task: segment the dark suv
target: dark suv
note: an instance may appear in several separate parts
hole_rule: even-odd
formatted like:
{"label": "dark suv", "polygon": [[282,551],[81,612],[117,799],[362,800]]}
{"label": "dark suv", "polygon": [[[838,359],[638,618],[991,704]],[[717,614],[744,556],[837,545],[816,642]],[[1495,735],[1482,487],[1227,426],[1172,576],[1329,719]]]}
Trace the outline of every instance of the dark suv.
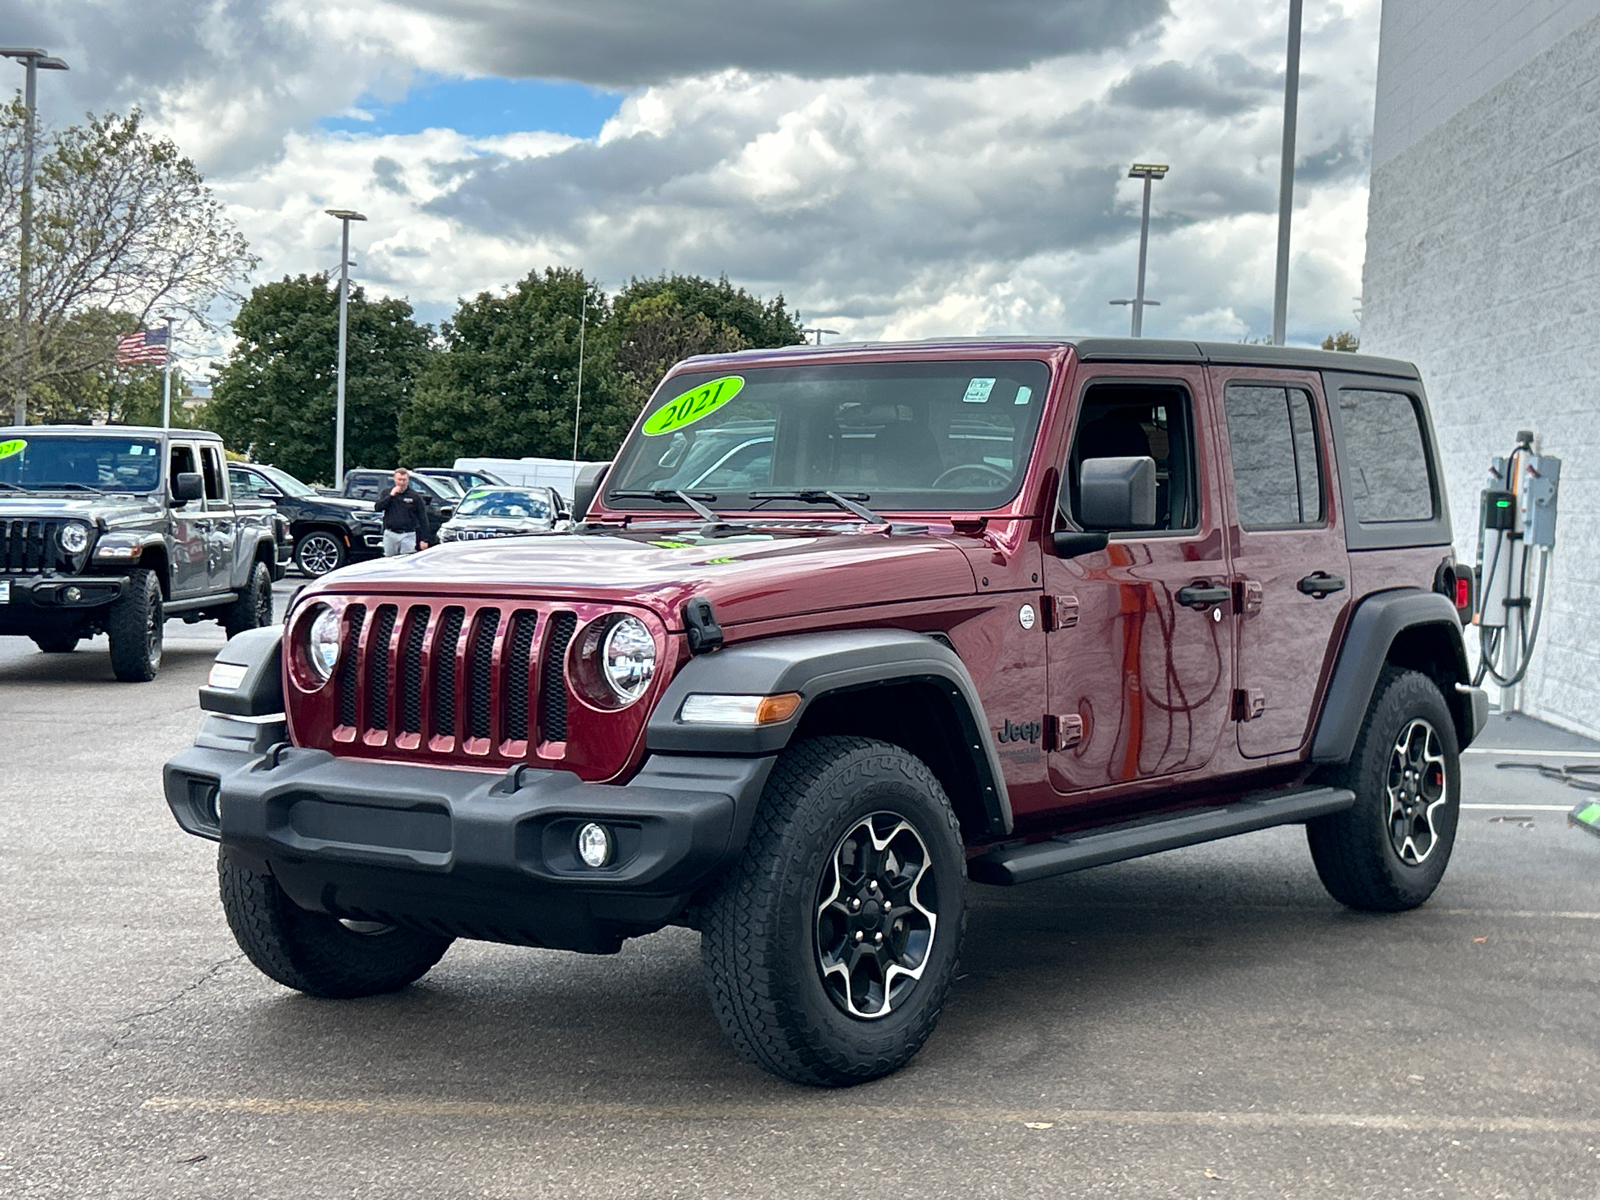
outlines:
{"label": "dark suv", "polygon": [[219,656],[200,741],[166,767],[166,797],[183,829],[219,841],[222,904],[241,947],[268,976],[311,995],[358,996],[399,989],[428,971],[456,936],[604,954],[670,923],[699,929],[709,999],[731,1042],[748,1061],[791,1081],[839,1086],[880,1076],[907,1062],[933,1030],[962,945],[968,881],[1005,886],[1281,824],[1304,824],[1315,866],[1333,897],[1360,910],[1403,911],[1431,896],[1451,855],[1460,799],[1459,753],[1486,720],[1485,693],[1470,686],[1461,628],[1471,617],[1471,580],[1454,565],[1442,473],[1420,379],[1410,364],[1349,354],[1189,341],[989,340],[751,351],[684,361],[661,383],[574,533],[446,546],[421,556],[359,566],[301,592],[284,628],[238,637]]}
{"label": "dark suv", "polygon": [[322,494],[284,470],[268,465],[229,463],[228,471],[234,495],[243,498],[271,502],[289,523],[293,542],[293,560],[301,573],[315,578],[348,563],[382,555],[382,519],[369,502]]}

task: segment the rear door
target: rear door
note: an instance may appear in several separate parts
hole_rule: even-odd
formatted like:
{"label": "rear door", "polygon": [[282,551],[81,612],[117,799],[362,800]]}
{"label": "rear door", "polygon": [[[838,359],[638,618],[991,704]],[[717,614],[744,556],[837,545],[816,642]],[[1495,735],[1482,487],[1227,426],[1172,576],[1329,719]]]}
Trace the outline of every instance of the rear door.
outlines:
{"label": "rear door", "polygon": [[[203,594],[209,590],[208,539],[212,521],[202,499],[171,506],[172,542],[170,550],[171,580],[171,598],[180,599]],[[192,443],[172,441],[169,448],[168,480],[170,496],[179,474],[200,473],[200,465],[196,448]]]}
{"label": "rear door", "polygon": [[1233,557],[1237,634],[1237,695],[1234,703],[1239,751],[1248,758],[1295,752],[1307,741],[1315,697],[1332,662],[1335,634],[1346,618],[1350,598],[1346,544],[1331,486],[1332,447],[1326,404],[1318,374],[1243,367],[1210,367],[1226,430],[1228,534]]}
{"label": "rear door", "polygon": [[[1070,559],[1044,556],[1049,714],[1047,737],[1051,783],[1063,793],[1201,770],[1211,761],[1230,717],[1234,631],[1217,475],[1220,456],[1202,367],[1173,366],[1154,376],[1150,365],[1094,365],[1092,377],[1081,374],[1075,428],[1064,471],[1073,481],[1084,458],[1149,455],[1157,465],[1157,528],[1112,531],[1107,548]],[[1081,527],[1075,511],[1058,515],[1058,528]]]}
{"label": "rear door", "polygon": [[227,477],[220,446],[213,443],[200,443],[199,448],[207,514],[211,525],[207,534],[208,552],[207,577],[210,591],[218,593],[235,587],[235,568],[240,558],[239,546],[240,532],[227,487]]}

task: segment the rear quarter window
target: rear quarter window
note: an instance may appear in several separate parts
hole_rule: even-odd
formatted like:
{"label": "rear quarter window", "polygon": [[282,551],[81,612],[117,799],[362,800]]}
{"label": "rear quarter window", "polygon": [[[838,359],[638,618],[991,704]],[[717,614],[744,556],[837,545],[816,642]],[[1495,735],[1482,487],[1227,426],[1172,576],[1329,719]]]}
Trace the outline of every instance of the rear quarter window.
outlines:
{"label": "rear quarter window", "polygon": [[1432,520],[1436,516],[1433,481],[1423,436],[1418,400],[1404,392],[1346,388],[1339,392],[1339,413],[1344,435],[1340,449],[1351,493],[1347,502],[1357,521],[1365,525]]}

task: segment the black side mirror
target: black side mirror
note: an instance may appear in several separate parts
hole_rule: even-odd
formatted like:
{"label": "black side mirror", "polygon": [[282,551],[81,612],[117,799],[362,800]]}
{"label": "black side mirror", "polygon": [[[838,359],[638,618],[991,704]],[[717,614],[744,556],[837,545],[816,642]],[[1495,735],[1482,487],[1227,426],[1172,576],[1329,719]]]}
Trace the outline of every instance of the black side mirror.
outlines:
{"label": "black side mirror", "polygon": [[574,485],[574,493],[571,513],[574,520],[582,520],[586,518],[588,510],[603,482],[611,464],[606,462],[586,464],[578,473]]}
{"label": "black side mirror", "polygon": [[257,491],[257,498],[272,501],[277,501],[284,498],[284,493],[278,490],[269,488],[263,488]]}
{"label": "black side mirror", "polygon": [[1084,460],[1080,465],[1078,515],[1081,525],[1093,530],[1125,530],[1153,528],[1156,524],[1156,473],[1154,460],[1148,456],[1095,458]]}
{"label": "black side mirror", "polygon": [[453,505],[444,505],[439,508],[439,517],[441,521],[447,521],[451,519],[456,511]]}
{"label": "black side mirror", "polygon": [[196,472],[180,472],[174,476],[171,496],[173,505],[180,505],[202,499],[204,494],[202,475]]}

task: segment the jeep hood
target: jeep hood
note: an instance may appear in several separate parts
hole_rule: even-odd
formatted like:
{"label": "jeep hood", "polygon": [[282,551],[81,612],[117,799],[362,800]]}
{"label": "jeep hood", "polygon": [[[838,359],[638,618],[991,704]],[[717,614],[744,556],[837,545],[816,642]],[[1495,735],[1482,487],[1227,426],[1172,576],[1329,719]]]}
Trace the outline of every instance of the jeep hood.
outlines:
{"label": "jeep hood", "polygon": [[83,493],[20,492],[0,491],[0,520],[23,519],[55,519],[76,518],[93,525],[100,519],[113,526],[130,518],[143,519],[161,510],[159,502],[154,496],[132,493],[109,493],[102,495]]}
{"label": "jeep hood", "polygon": [[370,561],[338,571],[306,592],[496,595],[605,601],[644,605],[656,610],[671,629],[681,628],[681,607],[691,596],[707,596],[723,625],[850,608],[974,594],[977,583],[966,555],[946,536],[924,533],[891,533],[814,525],[801,530],[760,529],[711,538],[677,528],[538,535],[447,544],[416,555]]}

